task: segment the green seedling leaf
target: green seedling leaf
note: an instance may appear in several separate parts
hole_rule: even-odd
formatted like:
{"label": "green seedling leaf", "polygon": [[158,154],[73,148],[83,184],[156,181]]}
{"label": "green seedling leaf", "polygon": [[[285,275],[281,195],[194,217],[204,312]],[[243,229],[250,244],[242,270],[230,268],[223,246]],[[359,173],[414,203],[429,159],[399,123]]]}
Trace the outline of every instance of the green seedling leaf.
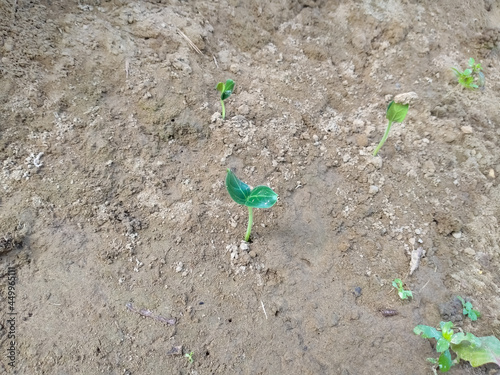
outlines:
{"label": "green seedling leaf", "polygon": [[409,108],[408,104],[404,105],[402,104],[396,103],[392,101],[387,108],[386,117],[390,122],[395,122],[399,123],[403,122],[405,118]]}
{"label": "green seedling leaf", "polygon": [[449,349],[450,343],[446,338],[443,337],[438,340],[437,339],[436,351],[439,352],[444,352],[444,351]]}
{"label": "green seedling leaf", "polygon": [[438,360],[438,362],[439,368],[441,372],[445,372],[449,371],[453,364],[453,362],[451,358],[451,354],[449,350],[445,350],[440,356]]}
{"label": "green seedling leaf", "polygon": [[[463,72],[456,68],[451,68],[456,76],[459,83],[464,87],[470,89],[476,89],[480,87],[483,88],[484,86],[484,75],[481,71],[482,69],[481,64],[476,64],[474,59],[470,58],[468,62],[469,68],[465,69]],[[475,82],[477,79],[477,85]]]}
{"label": "green seedling leaf", "polygon": [[457,345],[462,343],[462,341],[467,341],[473,346],[479,346],[481,345],[481,341],[475,336],[471,333],[467,333],[459,332],[455,334],[454,334],[451,340],[450,341],[451,344]]}
{"label": "green seedling leaf", "polygon": [[436,329],[436,328],[424,325],[417,325],[414,329],[414,333],[418,335],[422,335],[423,338],[433,338],[437,340],[441,339],[443,337],[441,332]]}
{"label": "green seedling leaf", "polygon": [[229,169],[227,169],[226,182],[226,188],[231,198],[238,204],[242,205],[246,205],[247,199],[251,193],[251,188],[246,184],[237,178],[235,174]]}
{"label": "green seedling leaf", "polygon": [[225,109],[224,100],[226,100],[232,93],[234,91],[235,83],[233,80],[229,79],[224,83],[222,82],[217,83],[216,90],[220,92],[221,94],[220,100],[222,109],[222,116],[224,120],[225,118]]}
{"label": "green seedling leaf", "polygon": [[472,303],[470,302],[465,302],[465,301],[462,297],[458,296],[457,297],[462,304],[463,308],[463,314],[464,316],[468,316],[472,321],[476,321],[480,316],[480,312],[477,310],[473,309]]}
{"label": "green seedling leaf", "polygon": [[376,156],[378,152],[388,138],[389,132],[393,122],[401,123],[405,118],[409,108],[409,104],[402,104],[391,101],[388,106],[386,113],[386,117],[389,122],[385,132],[382,139],[374,151],[372,156]]}
{"label": "green seedling leaf", "polygon": [[500,366],[500,340],[493,336],[488,336],[486,337],[476,337],[476,339],[480,341],[480,345],[476,345],[477,341],[473,342],[464,340],[457,345],[452,344],[451,349],[462,359],[469,361],[473,367],[480,366],[487,363],[494,363]]}
{"label": "green seedling leaf", "polygon": [[400,280],[402,279],[396,278],[392,283],[393,286],[398,290],[398,294],[400,298],[404,300],[409,298],[413,298],[412,293],[412,292],[408,290],[404,290],[402,281]]}
{"label": "green seedling leaf", "polygon": [[[438,361],[440,370],[444,372],[449,370],[452,365],[462,359],[470,362],[473,367],[480,366],[487,363],[493,363],[500,366],[500,340],[493,336],[481,337],[477,337],[470,333],[459,332],[454,334],[452,328],[454,323],[450,322],[440,322],[441,332],[431,327],[423,325],[419,325],[414,328],[414,333],[425,338],[433,338],[437,340],[436,352],[442,352]],[[450,349],[456,353],[455,361],[451,360],[451,356]]]}
{"label": "green seedling leaf", "polygon": [[232,93],[234,89],[235,84],[233,80],[229,79],[228,79],[225,84],[221,95],[221,100],[226,100]]}
{"label": "green seedling leaf", "polygon": [[246,236],[245,237],[245,241],[249,241],[253,219],[253,208],[270,208],[277,202],[278,196],[273,190],[266,186],[258,186],[252,189],[246,184],[237,178],[235,174],[229,169],[227,169],[226,182],[226,188],[231,198],[238,204],[247,206],[249,211],[249,218]]}

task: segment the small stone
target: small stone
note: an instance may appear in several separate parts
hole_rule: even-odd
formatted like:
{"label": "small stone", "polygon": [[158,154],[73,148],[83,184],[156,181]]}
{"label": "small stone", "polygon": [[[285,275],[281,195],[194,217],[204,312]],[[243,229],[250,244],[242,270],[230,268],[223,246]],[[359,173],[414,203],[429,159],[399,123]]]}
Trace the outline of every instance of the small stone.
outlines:
{"label": "small stone", "polygon": [[420,235],[422,233],[421,230],[422,229],[415,229],[415,234]]}
{"label": "small stone", "polygon": [[371,185],[369,189],[369,193],[373,195],[375,195],[379,190],[378,186],[374,185]]}
{"label": "small stone", "polygon": [[475,250],[474,250],[471,248],[467,248],[463,251],[467,254],[473,256],[476,254]]}
{"label": "small stone", "polygon": [[249,246],[247,242],[243,241],[242,241],[240,245],[240,250],[244,251],[248,251],[249,250]]}
{"label": "small stone", "polygon": [[251,258],[255,258],[257,255],[257,253],[256,252],[252,250],[252,251],[249,252],[249,254]]}
{"label": "small stone", "polygon": [[250,111],[249,106],[245,104],[244,104],[239,107],[238,108],[237,113],[241,115],[248,115]]}
{"label": "small stone", "polygon": [[319,139],[318,135],[314,134],[312,137],[314,142],[318,142],[319,140]]}
{"label": "small stone", "polygon": [[183,264],[182,262],[178,262],[177,267],[176,265],[175,271],[178,273],[182,271],[183,269]]}
{"label": "small stone", "polygon": [[360,287],[355,287],[354,290],[354,294],[356,298],[360,297],[362,294],[362,288]]}
{"label": "small stone", "polygon": [[382,163],[382,158],[379,156],[375,157],[371,157],[370,159],[370,163],[376,167],[378,169],[380,169],[382,167],[383,161]]}
{"label": "small stone", "polygon": [[473,132],[473,130],[471,126],[462,126],[461,129],[464,134],[472,134]]}
{"label": "small stone", "polygon": [[404,93],[396,95],[394,98],[394,102],[400,104],[406,105],[407,104],[411,104],[416,100],[418,99],[418,95],[414,92],[407,92],[409,93]]}
{"label": "small stone", "polygon": [[460,232],[453,232],[452,235],[454,238],[459,239],[462,237],[462,233]]}
{"label": "small stone", "polygon": [[488,173],[488,177],[494,179],[495,177],[495,173],[494,169],[490,169]]}
{"label": "small stone", "polygon": [[368,137],[365,135],[367,134],[360,134],[356,136],[356,142],[359,147],[366,147],[368,144]]}

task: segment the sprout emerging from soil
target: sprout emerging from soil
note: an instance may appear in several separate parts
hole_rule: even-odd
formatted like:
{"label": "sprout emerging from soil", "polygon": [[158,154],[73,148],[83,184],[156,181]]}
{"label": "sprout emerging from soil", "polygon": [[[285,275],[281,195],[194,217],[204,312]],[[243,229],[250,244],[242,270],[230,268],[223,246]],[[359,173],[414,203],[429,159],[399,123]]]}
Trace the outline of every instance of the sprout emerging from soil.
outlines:
{"label": "sprout emerging from soil", "polygon": [[378,152],[388,138],[389,132],[393,122],[399,123],[403,122],[405,118],[409,108],[409,104],[410,104],[419,97],[415,92],[407,92],[409,93],[398,94],[389,104],[386,113],[386,117],[389,122],[383,137],[382,139],[374,151],[372,156],[376,156]]}
{"label": "sprout emerging from soil", "polygon": [[233,80],[229,79],[228,78],[225,83],[221,82],[218,83],[216,87],[217,91],[221,92],[220,103],[221,101],[222,111],[222,118],[225,119],[225,111],[224,100],[226,100],[231,95],[234,90],[235,84]]}
{"label": "sprout emerging from soil", "polygon": [[232,199],[237,203],[248,207],[249,214],[249,218],[247,230],[245,237],[245,241],[248,242],[250,238],[251,230],[253,222],[253,208],[270,208],[277,202],[278,196],[273,190],[266,186],[258,186],[252,189],[246,184],[237,178],[233,172],[229,169],[227,169],[226,182],[225,180],[227,190]]}

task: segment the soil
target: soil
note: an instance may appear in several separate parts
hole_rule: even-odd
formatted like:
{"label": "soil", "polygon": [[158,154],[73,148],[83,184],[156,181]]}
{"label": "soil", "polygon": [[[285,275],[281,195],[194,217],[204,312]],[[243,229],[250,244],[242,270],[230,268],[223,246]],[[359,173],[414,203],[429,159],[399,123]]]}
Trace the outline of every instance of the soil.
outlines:
{"label": "soil", "polygon": [[[0,245],[1,373],[23,374],[433,374],[426,358],[436,356],[433,341],[416,336],[412,329],[419,324],[438,326],[440,321],[453,320],[457,327],[480,336],[500,336],[500,162],[500,1],[439,0],[347,0],[245,1],[1,0],[0,7]],[[242,245],[247,223],[247,209],[232,202],[223,184],[227,167],[252,186],[268,185],[280,195],[273,208],[255,210],[251,243]],[[394,95],[409,92],[418,94],[403,123],[394,123],[387,141],[375,158],[371,155],[387,127],[386,108]],[[483,89],[469,90],[460,87],[450,67],[465,69],[470,56],[482,64],[486,82]],[[495,363],[474,368],[462,360],[449,374],[499,374]],[[217,83],[232,78],[237,88],[226,102],[226,119],[222,120]],[[463,317],[456,295],[466,298],[482,313],[477,323]],[[9,307],[15,308],[15,367],[8,357]],[[401,301],[391,283],[398,277],[413,294],[413,300]],[[424,252],[417,269],[410,275],[411,253],[421,247]],[[15,302],[8,299],[8,275],[15,271]]]}

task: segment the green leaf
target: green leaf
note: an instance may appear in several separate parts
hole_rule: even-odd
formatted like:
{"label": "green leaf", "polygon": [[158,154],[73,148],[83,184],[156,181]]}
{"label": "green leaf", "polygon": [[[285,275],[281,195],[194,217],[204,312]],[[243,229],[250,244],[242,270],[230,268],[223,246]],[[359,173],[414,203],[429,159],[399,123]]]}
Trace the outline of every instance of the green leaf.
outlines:
{"label": "green leaf", "polygon": [[472,70],[471,69],[468,69],[464,70],[463,74],[467,76],[470,76],[472,74]]}
{"label": "green leaf", "polygon": [[224,83],[220,82],[219,82],[216,87],[216,90],[222,93],[224,89]]}
{"label": "green leaf", "polygon": [[278,196],[273,190],[266,186],[258,186],[252,189],[246,184],[237,178],[233,172],[229,169],[227,169],[226,182],[226,189],[233,200],[237,203],[248,207],[259,208],[268,208],[273,206],[277,202]]}
{"label": "green leaf", "polygon": [[472,346],[480,346],[481,342],[478,337],[475,336],[471,333],[464,334],[463,332],[459,332],[455,334],[454,334],[450,341],[452,345],[453,344],[456,345],[460,344],[464,341],[468,341]]}
{"label": "green leaf", "polygon": [[414,333],[418,335],[422,334],[423,339],[424,338],[433,338],[437,340],[441,339],[443,337],[441,332],[439,332],[436,328],[424,325],[417,325],[414,329]]}
{"label": "green leaf", "polygon": [[440,325],[443,337],[449,341],[450,341],[452,337],[454,332],[451,328],[453,327],[453,322],[449,321],[451,322],[440,322]]}
{"label": "green leaf", "polygon": [[475,64],[475,60],[471,57],[469,60],[469,65],[470,67],[474,67]]}
{"label": "green leaf", "polygon": [[487,363],[494,363],[500,366],[500,340],[493,336],[489,336],[485,337],[475,337],[481,342],[479,346],[475,345],[470,341],[463,340],[457,345],[452,344],[451,349],[456,352],[459,357],[470,362],[473,367],[480,366]]}
{"label": "green leaf", "polygon": [[451,357],[451,354],[449,350],[445,350],[440,356],[438,362],[440,371],[445,372],[449,371],[453,364]]}
{"label": "green leaf", "polygon": [[245,205],[249,207],[258,208],[269,208],[273,206],[277,202],[278,196],[273,190],[266,186],[257,186],[252,190],[250,194],[247,198]]}
{"label": "green leaf", "polygon": [[226,182],[226,188],[229,194],[234,201],[238,204],[242,205],[246,205],[247,199],[251,192],[251,188],[246,184],[237,178],[233,172],[229,169],[227,169]]}
{"label": "green leaf", "polygon": [[439,352],[444,352],[444,351],[449,349],[450,343],[450,342],[443,337],[438,340],[437,341],[436,351]]}
{"label": "green leaf", "polygon": [[393,122],[402,123],[405,118],[409,108],[408,104],[404,105],[402,104],[396,103],[392,101],[387,108],[386,117],[389,121]]}
{"label": "green leaf", "polygon": [[233,80],[229,79],[228,79],[225,84],[221,96],[221,100],[226,100],[232,93],[234,89],[235,84]]}

